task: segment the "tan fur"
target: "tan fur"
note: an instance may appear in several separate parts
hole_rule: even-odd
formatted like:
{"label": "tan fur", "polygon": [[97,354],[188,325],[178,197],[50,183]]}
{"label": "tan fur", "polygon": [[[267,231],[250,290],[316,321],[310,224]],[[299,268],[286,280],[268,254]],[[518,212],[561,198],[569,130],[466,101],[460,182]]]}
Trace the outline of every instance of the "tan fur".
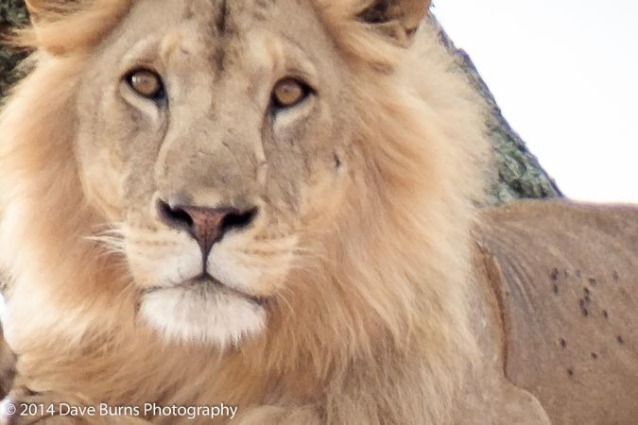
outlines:
{"label": "tan fur", "polygon": [[[531,202],[527,201],[484,212],[476,236],[487,272],[478,274],[482,285],[491,287],[498,332],[494,339],[501,342],[501,352],[495,355],[506,379],[516,387],[507,391],[524,391],[523,397],[534,398],[541,403],[553,425],[581,424],[586,425],[616,424],[629,425],[636,423],[638,408],[638,286],[635,278],[638,274],[638,207],[626,205],[607,206],[573,204],[562,202]],[[491,394],[483,385],[481,390],[488,402]],[[510,423],[525,423],[518,419]]]}
{"label": "tan fur", "polygon": [[[93,6],[40,20],[31,40],[39,50],[34,72],[22,82],[2,116],[2,193],[7,207],[2,232],[5,259],[17,283],[11,291],[7,339],[19,355],[19,384],[39,393],[82,394],[82,399],[107,401],[113,405],[135,405],[151,400],[166,404],[203,405],[224,401],[239,406],[246,423],[273,423],[282,407],[292,408],[286,423],[394,423],[442,423],[461,374],[473,356],[473,345],[467,332],[465,291],[469,251],[468,230],[472,215],[471,197],[478,197],[482,186],[482,157],[486,147],[473,94],[440,46],[432,29],[424,26],[408,51],[386,29],[378,30],[351,15],[366,9],[364,2],[280,2],[264,9],[263,50],[238,54],[228,47],[226,69],[210,69],[213,52],[199,41],[198,27],[214,19],[211,2],[132,2],[130,13],[103,42],[74,23],[89,22],[96,34],[106,34],[126,12],[127,4],[96,1]],[[139,294],[121,252],[91,241],[112,224],[125,226],[124,239],[143,240],[135,249],[153,244],[159,263],[167,229],[149,214],[150,194],[159,185],[188,191],[202,202],[214,202],[212,192],[222,199],[241,190],[259,190],[268,200],[259,207],[273,218],[256,229],[247,261],[273,268],[273,281],[251,289],[268,300],[266,331],[223,351],[206,343],[165,340],[135,315]],[[259,122],[247,122],[251,106],[242,103],[240,84],[261,92],[268,82],[256,77],[287,71],[281,59],[299,56],[289,39],[304,47],[303,61],[319,93],[321,120],[313,134],[300,133],[289,151],[267,153],[271,175],[291,167],[282,178],[299,180],[290,190],[282,183],[255,189],[252,176],[261,160],[248,144],[235,150],[245,166],[228,171],[235,186],[215,186],[182,166],[180,161],[197,161],[190,150],[203,149],[233,130],[246,144],[258,136]],[[121,116],[123,109],[99,98],[115,91],[121,60],[137,37],[160,30],[163,34],[157,50],[168,72],[190,85],[179,89],[193,97],[186,116],[175,103],[168,136],[191,141],[190,148],[167,141],[157,160],[173,158],[154,183],[148,169],[127,169],[126,160],[153,168],[150,143],[129,138],[124,146],[111,141],[132,128],[106,128],[95,116]],[[217,103],[224,115],[215,115],[206,96],[209,83],[220,97],[238,101]],[[234,159],[212,152],[207,166],[214,173]],[[258,242],[293,234],[295,239],[270,254],[275,245]],[[250,7],[236,6],[229,20],[253,19]],[[301,25],[282,25],[300,16],[311,20]],[[159,19],[144,22],[156,10],[169,10]],[[176,17],[188,3],[194,17]],[[281,248],[294,258],[279,265]],[[340,173],[334,174],[335,156],[341,161]]]}
{"label": "tan fur", "polygon": [[[486,143],[480,104],[427,23],[412,34],[428,3],[412,0],[374,5],[372,1],[254,1],[222,3],[208,0],[97,1],[53,7],[47,1],[29,2],[37,17],[35,28],[21,39],[36,48],[34,71],[18,86],[0,119],[0,195],[6,208],[1,230],[2,256],[15,282],[10,291],[6,338],[19,357],[15,399],[33,402],[64,400],[79,404],[108,403],[113,406],[134,406],[149,402],[189,406],[223,403],[240,406],[236,424],[468,424],[486,415],[458,415],[481,406],[511,406],[510,413],[496,416],[493,423],[545,423],[546,418],[534,396],[506,381],[498,358],[499,322],[488,287],[473,285],[471,227],[483,192]],[[255,223],[242,232],[231,233],[213,248],[211,266],[235,292],[216,294],[202,288],[202,298],[173,285],[197,258],[195,242],[185,233],[168,228],[156,215],[155,201],[173,196],[197,206],[259,207]],[[289,75],[306,80],[316,91],[306,102],[273,118],[266,113],[273,84]],[[170,97],[164,107],[135,95],[122,79],[127,72],[141,66],[154,68],[165,80]],[[192,308],[156,309],[187,297]],[[475,315],[482,315],[492,334],[477,333]],[[227,323],[227,327],[214,323],[215,331],[199,326],[211,316]],[[177,418],[145,417],[154,423],[176,423]],[[265,301],[257,306],[236,293]],[[476,394],[486,394],[492,404],[477,401]],[[152,307],[149,300],[159,293],[160,302]]]}

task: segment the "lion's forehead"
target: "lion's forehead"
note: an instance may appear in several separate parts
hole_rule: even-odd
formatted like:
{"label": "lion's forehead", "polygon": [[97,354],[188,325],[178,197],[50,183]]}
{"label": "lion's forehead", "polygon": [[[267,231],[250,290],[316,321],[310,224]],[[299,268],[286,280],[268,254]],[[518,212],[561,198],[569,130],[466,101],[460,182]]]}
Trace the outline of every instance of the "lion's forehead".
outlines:
{"label": "lion's forehead", "polygon": [[[254,86],[261,80],[267,80],[271,74],[287,69],[303,70],[311,80],[318,74],[314,64],[324,63],[327,43],[320,46],[326,35],[309,2],[289,0],[253,0],[237,2],[213,0],[139,0],[133,7],[112,40],[105,43],[112,49],[119,50],[122,58],[120,68],[128,69],[139,66],[140,62],[160,62],[168,67],[168,71],[173,74],[183,73],[191,88],[208,86],[212,81],[197,81],[196,68],[204,75],[204,79],[220,81],[222,75],[228,75],[235,85],[244,84],[241,91],[255,93],[258,88]],[[149,19],[149,15],[161,15],[156,19]]]}
{"label": "lion's forehead", "polygon": [[189,22],[197,24],[201,37],[226,42],[231,40],[245,37],[247,33],[256,28],[270,28],[287,36],[296,39],[309,31],[310,18],[314,13],[315,9],[310,1],[284,0],[244,0],[240,1],[220,0],[139,0],[134,2],[132,8],[129,12],[129,21],[124,24],[143,32],[147,31],[149,26],[155,26],[158,31],[168,31],[169,27]]}

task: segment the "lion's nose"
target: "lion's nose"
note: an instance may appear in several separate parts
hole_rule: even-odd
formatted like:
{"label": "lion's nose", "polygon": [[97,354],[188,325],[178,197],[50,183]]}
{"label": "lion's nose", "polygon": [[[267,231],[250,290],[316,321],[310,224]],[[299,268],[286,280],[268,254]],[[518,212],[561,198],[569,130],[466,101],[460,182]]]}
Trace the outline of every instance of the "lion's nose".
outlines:
{"label": "lion's nose", "polygon": [[253,221],[257,213],[257,208],[242,211],[232,207],[209,208],[196,206],[186,206],[180,205],[172,206],[161,200],[157,200],[157,207],[160,219],[166,224],[174,228],[186,230],[199,244],[205,257],[208,255],[213,245],[222,239],[226,233],[232,230],[241,230],[249,226]]}

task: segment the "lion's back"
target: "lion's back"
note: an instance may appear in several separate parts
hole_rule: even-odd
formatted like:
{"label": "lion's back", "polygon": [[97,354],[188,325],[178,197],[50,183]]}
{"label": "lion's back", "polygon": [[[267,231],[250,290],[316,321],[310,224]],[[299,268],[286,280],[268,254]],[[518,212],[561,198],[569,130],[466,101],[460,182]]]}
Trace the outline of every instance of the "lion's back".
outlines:
{"label": "lion's back", "polygon": [[485,212],[482,217],[480,241],[491,254],[499,277],[493,284],[501,305],[506,336],[505,373],[513,383],[529,391],[539,399],[555,424],[633,424],[638,414],[638,285],[638,208],[630,206],[601,206],[556,202],[528,201]]}

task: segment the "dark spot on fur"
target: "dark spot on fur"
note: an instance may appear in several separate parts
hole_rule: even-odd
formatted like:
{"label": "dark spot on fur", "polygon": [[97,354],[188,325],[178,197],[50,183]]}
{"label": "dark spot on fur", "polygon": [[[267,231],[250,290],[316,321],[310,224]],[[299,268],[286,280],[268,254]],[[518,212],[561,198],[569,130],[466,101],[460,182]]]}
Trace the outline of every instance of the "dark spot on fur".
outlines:
{"label": "dark spot on fur", "polygon": [[566,348],[567,346],[567,341],[565,339],[561,338],[560,340],[560,344],[562,348]]}
{"label": "dark spot on fur", "polygon": [[617,335],[617,341],[619,345],[624,345],[625,342],[623,337],[619,335],[618,337]]}
{"label": "dark spot on fur", "polygon": [[556,281],[558,278],[559,273],[558,269],[554,268],[551,273],[550,276],[553,281]]}
{"label": "dark spot on fur", "polygon": [[187,9],[184,14],[184,19],[187,20],[191,20],[195,14],[193,10],[193,6],[191,4]]}
{"label": "dark spot on fur", "polygon": [[378,24],[383,23],[388,21],[388,12],[390,8],[392,2],[388,0],[382,1],[376,1],[374,5],[365,10],[359,15],[359,19],[365,22],[372,24]]}
{"label": "dark spot on fur", "polygon": [[216,30],[217,28],[218,35],[222,35],[226,32],[227,22],[229,12],[228,7],[227,0],[224,0],[221,5],[220,11],[215,22]]}
{"label": "dark spot on fur", "polygon": [[560,293],[559,292],[559,288],[557,284],[555,282],[553,285],[553,292],[556,294]]}
{"label": "dark spot on fur", "polygon": [[28,396],[35,396],[39,393],[35,391],[28,387],[23,387],[23,389],[24,393]]}
{"label": "dark spot on fur", "polygon": [[612,276],[615,282],[618,282],[620,279],[620,277],[617,271],[613,271],[613,272]]}
{"label": "dark spot on fur", "polygon": [[591,286],[595,287],[597,284],[597,283],[596,279],[592,278],[589,278],[588,281]]}
{"label": "dark spot on fur", "polygon": [[419,27],[413,27],[415,28],[410,28],[406,29],[406,34],[408,38],[412,38],[416,32],[418,28]]}
{"label": "dark spot on fur", "polygon": [[226,54],[222,46],[220,46],[215,49],[214,55],[213,53],[213,58],[217,71],[216,75],[219,76],[224,72],[225,68],[225,56]]}
{"label": "dark spot on fur", "polygon": [[568,376],[573,377],[574,375],[574,369],[572,368],[568,368],[567,371]]}
{"label": "dark spot on fur", "polygon": [[598,358],[598,354],[594,352],[593,353],[592,351],[591,356],[593,360],[597,360]]}
{"label": "dark spot on fur", "polygon": [[338,170],[341,168],[342,164],[342,162],[339,156],[335,152],[334,157],[335,168]]}
{"label": "dark spot on fur", "polygon": [[584,293],[586,298],[589,298],[590,294],[591,293],[589,288],[585,287],[584,288]]}
{"label": "dark spot on fur", "polygon": [[603,310],[603,316],[606,320],[607,319],[609,318],[609,314],[607,310]]}
{"label": "dark spot on fur", "polygon": [[582,315],[585,317],[589,316],[589,310],[588,308],[590,304],[590,300],[588,296],[584,298],[579,300],[579,306],[581,310]]}

